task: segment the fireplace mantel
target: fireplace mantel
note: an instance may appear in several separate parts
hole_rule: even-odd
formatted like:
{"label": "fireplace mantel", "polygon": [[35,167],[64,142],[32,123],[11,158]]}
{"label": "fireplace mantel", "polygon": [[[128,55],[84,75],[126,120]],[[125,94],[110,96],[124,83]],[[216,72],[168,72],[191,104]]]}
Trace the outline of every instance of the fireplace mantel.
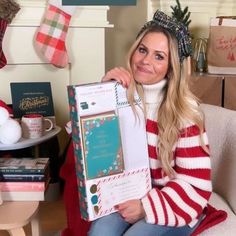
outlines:
{"label": "fireplace mantel", "polygon": [[[72,27],[111,27],[111,26],[107,20],[107,12],[110,8],[107,6],[78,6],[76,11],[72,18],[70,25]],[[20,4],[21,8],[20,12],[17,15],[11,25],[18,26],[26,26],[28,25],[33,26],[39,26],[41,21],[44,14],[47,3],[47,1],[45,0],[19,0],[18,3]]]}
{"label": "fireplace mantel", "polygon": [[[57,68],[46,62],[43,56],[35,48],[35,34],[43,18],[47,4],[46,0],[18,0],[21,8],[12,22],[7,28],[6,32],[3,39],[3,50],[8,62],[8,64],[0,70],[1,86],[0,90],[1,98],[7,103],[11,103],[10,82],[51,82],[56,120],[58,125],[63,127],[69,119],[69,111],[67,91],[67,85],[94,82],[100,81],[105,72],[105,28],[113,27],[107,20],[107,16],[108,6],[82,6],[77,9],[71,20],[66,41],[67,50],[70,62],[68,66],[62,69]],[[63,145],[66,140],[64,128],[60,135],[60,140]]]}

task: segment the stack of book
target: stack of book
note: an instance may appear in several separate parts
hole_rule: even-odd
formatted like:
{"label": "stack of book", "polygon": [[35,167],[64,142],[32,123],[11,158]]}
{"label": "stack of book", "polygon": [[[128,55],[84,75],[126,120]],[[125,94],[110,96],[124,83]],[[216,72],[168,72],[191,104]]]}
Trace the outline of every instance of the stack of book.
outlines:
{"label": "stack of book", "polygon": [[3,201],[40,201],[44,200],[44,195],[50,180],[49,169],[49,158],[0,158],[0,190]]}

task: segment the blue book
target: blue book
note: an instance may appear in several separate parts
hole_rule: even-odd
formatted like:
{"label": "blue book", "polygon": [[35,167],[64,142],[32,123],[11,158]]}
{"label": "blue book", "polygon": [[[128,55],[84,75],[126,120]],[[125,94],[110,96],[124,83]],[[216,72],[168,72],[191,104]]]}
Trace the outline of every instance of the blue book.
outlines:
{"label": "blue book", "polygon": [[91,116],[81,117],[81,126],[83,145],[83,150],[87,179],[92,179],[120,173],[124,171],[124,165],[122,149],[120,134],[119,121],[117,115],[113,112],[105,113]]}
{"label": "blue book", "polygon": [[17,174],[0,174],[0,182],[42,182],[46,181],[49,177],[48,173],[47,175],[41,174],[43,175],[35,174],[36,175],[32,174],[23,175]]}

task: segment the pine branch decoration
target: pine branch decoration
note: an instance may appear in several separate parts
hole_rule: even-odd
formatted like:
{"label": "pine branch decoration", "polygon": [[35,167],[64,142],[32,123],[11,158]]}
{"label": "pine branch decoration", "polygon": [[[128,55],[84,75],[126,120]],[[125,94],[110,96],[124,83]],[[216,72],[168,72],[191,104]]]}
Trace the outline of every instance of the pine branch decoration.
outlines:
{"label": "pine branch decoration", "polygon": [[191,12],[188,11],[188,7],[187,6],[182,10],[181,4],[180,4],[179,0],[176,0],[177,5],[175,6],[171,6],[172,12],[172,17],[175,17],[178,21],[182,22],[188,29],[188,27],[191,22],[192,21],[188,18],[190,18]]}

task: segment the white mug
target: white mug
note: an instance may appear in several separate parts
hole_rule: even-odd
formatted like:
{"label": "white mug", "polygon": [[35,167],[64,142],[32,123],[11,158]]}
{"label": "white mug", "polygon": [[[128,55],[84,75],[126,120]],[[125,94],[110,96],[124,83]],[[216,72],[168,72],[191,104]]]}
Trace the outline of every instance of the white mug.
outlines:
{"label": "white mug", "polygon": [[[28,114],[23,116],[22,117],[21,122],[22,132],[22,136],[25,138],[33,139],[42,137],[44,134],[44,133],[49,131],[52,130],[53,126],[53,122],[50,119],[46,118],[39,114]],[[49,124],[49,126],[46,130],[44,122],[48,122]]]}

